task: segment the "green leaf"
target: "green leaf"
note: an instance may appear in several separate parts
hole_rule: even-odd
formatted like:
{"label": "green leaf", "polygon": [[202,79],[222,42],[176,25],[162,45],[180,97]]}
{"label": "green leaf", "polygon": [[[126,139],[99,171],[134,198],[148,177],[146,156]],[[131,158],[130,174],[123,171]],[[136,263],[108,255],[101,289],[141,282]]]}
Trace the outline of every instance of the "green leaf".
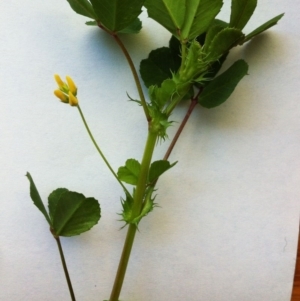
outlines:
{"label": "green leaf", "polygon": [[51,194],[49,200],[49,206],[50,214],[52,217],[52,223],[53,233],[58,236],[71,236],[78,235],[89,230],[96,224],[97,224],[100,218],[100,208],[99,204],[97,200],[93,198],[87,198],[82,194],[76,192],[72,192],[67,190],[59,194],[57,190],[55,194]]}
{"label": "green leaf", "polygon": [[154,162],[153,162],[150,167],[149,174],[149,182],[151,183],[155,181],[165,172],[174,166],[177,162],[175,162],[172,164],[170,164],[170,162],[166,160],[159,160]]}
{"label": "green leaf", "polygon": [[118,170],[117,174],[119,179],[124,182],[132,185],[136,185],[137,183],[140,172],[141,166],[139,162],[137,160],[133,159],[128,159],[125,164],[125,166],[120,167]]}
{"label": "green leaf", "polygon": [[244,43],[248,41],[254,37],[255,36],[263,32],[273,26],[276,25],[279,20],[283,17],[284,13],[273,18],[262,25],[260,26],[249,34],[247,35],[246,36],[243,42]]}
{"label": "green leaf", "polygon": [[162,0],[146,0],[144,5],[147,9],[148,13],[148,16],[156,21],[168,30],[174,35],[178,37],[178,30],[181,29],[185,18],[186,5],[185,4],[186,1]]}
{"label": "green leaf", "polygon": [[242,30],[248,22],[250,19],[257,5],[257,0],[232,0],[231,9],[230,23],[230,27],[234,27]]}
{"label": "green leaf", "polygon": [[97,21],[88,21],[84,23],[87,25],[90,26],[98,26],[98,25]]}
{"label": "green leaf", "polygon": [[136,18],[130,25],[123,29],[117,32],[120,32],[118,33],[129,34],[135,34],[139,33],[142,28],[142,23],[139,18]]}
{"label": "green leaf", "polygon": [[169,47],[171,51],[171,53],[174,63],[174,69],[170,69],[175,73],[180,67],[181,63],[181,44],[179,40],[173,35],[172,35],[169,41]]}
{"label": "green leaf", "polygon": [[[186,0],[186,4],[185,19],[183,26],[181,30],[181,35],[180,40],[187,40],[185,39],[191,40],[195,38],[205,32],[206,32],[209,27],[216,16],[220,11],[223,4],[223,0]],[[178,7],[183,6],[179,1],[174,1]]]}
{"label": "green leaf", "polygon": [[224,28],[224,29],[220,31],[210,43],[208,49],[206,49],[207,57],[206,56],[206,61],[214,61],[227,52],[233,47],[237,45],[243,38],[244,36],[242,32],[238,29],[232,28]]}
{"label": "green leaf", "polygon": [[209,29],[206,35],[205,42],[203,46],[203,51],[207,53],[210,45],[217,34],[225,28],[221,25],[216,25],[214,26],[209,28]]}
{"label": "green leaf", "polygon": [[51,193],[48,198],[48,205],[50,217],[50,218],[53,222],[53,217],[52,215],[55,211],[59,200],[62,194],[63,193],[69,190],[65,188],[58,188]]}
{"label": "green leaf", "polygon": [[105,27],[111,31],[116,32],[120,31],[131,25],[136,19],[141,12],[142,7],[145,0],[90,0],[92,4],[95,11],[99,18],[99,20]]}
{"label": "green leaf", "polygon": [[46,219],[49,225],[51,226],[52,223],[51,222],[50,218],[42,201],[38,191],[32,178],[30,174],[30,173],[27,172],[26,176],[28,179],[30,183],[30,195],[33,202],[35,206],[39,209]]}
{"label": "green leaf", "polygon": [[163,47],[155,50],[151,51],[148,58],[141,61],[140,66],[140,73],[143,80],[145,84],[148,88],[153,85],[161,86],[162,82],[167,79],[172,77],[172,73],[176,72],[180,66],[180,62],[173,53],[172,49],[167,47]]}
{"label": "green leaf", "polygon": [[221,104],[227,100],[232,93],[239,82],[247,73],[248,69],[247,63],[243,60],[238,60],[230,67],[227,70],[217,77],[206,86],[200,96],[199,100],[199,104],[206,108],[212,108],[217,106]]}
{"label": "green leaf", "polygon": [[72,9],[77,13],[84,16],[97,20],[98,18],[91,4],[88,0],[67,0],[69,3]]}

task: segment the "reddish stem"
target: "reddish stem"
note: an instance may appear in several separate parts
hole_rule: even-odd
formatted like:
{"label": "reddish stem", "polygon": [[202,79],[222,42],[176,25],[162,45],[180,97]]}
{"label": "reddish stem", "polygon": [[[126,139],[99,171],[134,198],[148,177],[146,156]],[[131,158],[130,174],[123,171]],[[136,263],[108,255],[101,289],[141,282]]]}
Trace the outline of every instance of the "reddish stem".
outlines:
{"label": "reddish stem", "polygon": [[179,127],[163,159],[163,160],[167,160],[172,152],[175,145],[185,126],[198,102],[198,98],[202,91],[202,89],[200,89],[196,95],[191,99],[191,103],[186,114]]}

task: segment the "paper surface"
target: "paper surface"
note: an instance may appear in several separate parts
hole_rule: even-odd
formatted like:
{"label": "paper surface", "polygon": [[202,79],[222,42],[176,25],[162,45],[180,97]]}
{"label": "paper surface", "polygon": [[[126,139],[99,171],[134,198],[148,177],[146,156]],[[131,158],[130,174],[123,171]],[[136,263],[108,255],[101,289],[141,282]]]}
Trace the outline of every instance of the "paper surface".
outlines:
{"label": "paper surface", "polygon": [[[300,128],[299,73],[300,21],[297,14],[300,9],[300,3],[291,0],[283,1],[260,0],[256,12],[244,31],[248,32],[284,11],[286,16],[276,26],[242,47],[235,49],[224,68],[241,57],[249,63],[249,75],[242,80],[229,100],[218,108],[210,110],[199,108],[195,110],[170,159],[179,163],[159,180],[156,202],[160,205],[141,222],[120,299],[126,301],[203,301],[290,301],[295,261],[299,225],[300,189]],[[117,214],[121,211],[120,198],[122,191],[97,154],[83,126],[76,108],[60,103],[52,94],[56,86],[52,74],[71,75],[78,84],[81,107],[97,141],[115,169],[124,164],[127,158],[141,159],[147,128],[141,108],[127,99],[126,92],[133,98],[138,97],[127,63],[112,39],[96,28],[85,26],[85,18],[74,13],[66,1],[14,0],[0,3],[0,177],[1,181],[0,240],[0,300],[8,301],[70,300],[68,291],[55,242],[42,215],[34,207],[29,196],[29,183],[24,174],[30,172],[45,203],[50,192],[61,186],[99,199],[102,208],[102,217],[99,224],[88,233],[62,241],[77,300],[99,301],[109,298],[126,232]],[[136,65],[153,49],[166,45],[171,35],[143,13],[144,30],[138,35],[123,38]],[[180,122],[189,104],[184,104],[173,116],[173,120]],[[168,142],[158,147],[154,159],[161,159],[167,148]],[[228,21],[230,2],[226,1],[221,17]],[[178,123],[169,132],[170,138],[175,133]]]}

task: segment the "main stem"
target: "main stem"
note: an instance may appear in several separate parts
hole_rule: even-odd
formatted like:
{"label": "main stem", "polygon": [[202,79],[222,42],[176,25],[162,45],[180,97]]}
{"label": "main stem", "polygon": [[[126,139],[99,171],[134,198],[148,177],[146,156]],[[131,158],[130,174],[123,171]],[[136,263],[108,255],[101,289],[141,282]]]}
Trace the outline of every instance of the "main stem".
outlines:
{"label": "main stem", "polygon": [[71,280],[69,275],[66,263],[64,256],[63,250],[61,244],[59,236],[54,236],[55,239],[57,243],[61,259],[62,264],[64,271],[68,286],[71,298],[72,301],[76,301],[74,292],[72,286]]}
{"label": "main stem", "polygon": [[[141,169],[140,174],[134,195],[134,203],[132,211],[133,217],[137,217],[140,213],[142,208],[146,187],[149,168],[156,143],[157,139],[157,133],[149,131],[144,151],[143,158],[141,164]],[[128,230],[117,272],[112,290],[109,301],[118,301],[119,297],[122,287],[131,252],[137,228],[137,226],[133,224],[129,224]]]}

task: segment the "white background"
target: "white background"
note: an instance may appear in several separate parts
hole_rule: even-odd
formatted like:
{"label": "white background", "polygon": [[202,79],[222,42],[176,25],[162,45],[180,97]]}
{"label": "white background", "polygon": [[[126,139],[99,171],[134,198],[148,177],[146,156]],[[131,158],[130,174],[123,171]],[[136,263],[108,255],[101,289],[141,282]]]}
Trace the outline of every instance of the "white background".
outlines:
{"label": "white background", "polygon": [[[299,93],[300,3],[296,1],[260,0],[255,14],[244,31],[248,32],[282,12],[286,13],[278,25],[242,47],[235,49],[225,67],[239,58],[244,58],[249,64],[249,76],[244,78],[228,101],[220,107],[211,110],[197,108],[169,160],[180,162],[159,181],[157,201],[160,206],[141,222],[132,254],[121,297],[125,301],[241,301],[290,301],[294,269],[299,222],[300,176],[300,104]],[[134,98],[138,97],[129,69],[122,54],[110,37],[95,28],[84,26],[85,18],[74,13],[66,1],[11,0],[0,3],[0,201],[0,301],[70,300],[55,242],[42,215],[34,207],[29,196],[29,183],[24,175],[27,171],[31,173],[44,201],[52,190],[61,186],[96,198],[101,202],[102,216],[100,223],[89,232],[73,238],[61,239],[78,301],[101,301],[109,297],[126,231],[119,230],[122,225],[117,214],[121,209],[119,198],[122,191],[97,154],[84,129],[77,110],[59,102],[52,94],[56,86],[52,74],[71,75],[79,86],[79,99],[87,120],[97,140],[115,170],[129,158],[141,159],[147,128],[141,108],[127,100],[126,91]],[[123,38],[137,66],[150,50],[167,44],[170,34],[143,14],[144,30],[138,35]],[[226,0],[220,17],[228,22],[230,5]],[[172,119],[180,121],[188,104],[181,106]],[[162,158],[168,143],[159,146],[154,159]],[[170,131],[171,138],[178,123]]]}

